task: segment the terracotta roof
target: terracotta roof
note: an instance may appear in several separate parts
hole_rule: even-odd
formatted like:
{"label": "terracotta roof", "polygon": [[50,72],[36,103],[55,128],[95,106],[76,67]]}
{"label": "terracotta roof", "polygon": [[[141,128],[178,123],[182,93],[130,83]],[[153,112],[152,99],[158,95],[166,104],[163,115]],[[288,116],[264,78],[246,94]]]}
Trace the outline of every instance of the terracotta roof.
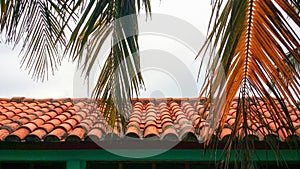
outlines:
{"label": "terracotta roof", "polygon": [[[107,127],[105,122],[96,103],[89,99],[72,99],[68,98],[58,99],[35,99],[20,97],[9,98],[0,98],[0,141],[5,142],[75,142],[97,140],[99,141],[114,138],[121,139],[126,137],[123,136],[128,136],[143,140],[147,138],[155,140],[167,140],[203,142],[203,137],[195,129],[196,124],[200,124],[200,132],[206,130],[208,126],[206,121],[208,112],[204,112],[204,106],[205,98],[201,99],[165,98],[167,99],[133,99],[133,109],[126,126],[125,132],[119,132],[118,130]],[[300,137],[300,119],[299,121],[300,112],[292,107],[288,107],[293,124],[296,128],[296,135],[286,134],[283,128],[280,128],[279,124],[273,122],[267,110],[262,103],[261,107],[267,122],[272,123],[270,135],[277,136],[281,141],[285,141],[290,137]],[[237,102],[233,101],[231,105],[230,114],[227,118],[225,126],[220,135],[216,136],[219,140],[225,140],[232,131],[232,127],[236,119],[236,106]],[[261,132],[267,129],[261,124],[252,125],[253,120],[248,120],[248,125],[252,126],[251,131],[253,138],[259,140],[263,140],[267,138]]]}

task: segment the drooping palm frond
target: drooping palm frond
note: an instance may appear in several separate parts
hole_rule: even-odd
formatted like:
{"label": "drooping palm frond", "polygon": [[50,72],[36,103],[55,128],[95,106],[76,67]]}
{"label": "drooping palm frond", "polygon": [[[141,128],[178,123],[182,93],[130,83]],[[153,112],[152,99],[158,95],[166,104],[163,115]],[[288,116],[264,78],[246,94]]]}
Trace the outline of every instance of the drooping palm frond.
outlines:
{"label": "drooping palm frond", "polygon": [[27,69],[34,79],[40,79],[43,81],[45,77],[48,77],[48,70],[53,74],[55,69],[60,65],[61,59],[59,50],[66,44],[66,38],[62,27],[64,23],[65,16],[68,15],[68,10],[67,4],[62,1],[40,0],[1,0],[1,17],[0,21],[1,27],[1,34],[5,34],[6,43],[17,45],[22,42],[23,57],[21,63],[26,69]]}
{"label": "drooping palm frond", "polygon": [[[97,59],[101,57],[106,59],[93,92],[93,97],[101,99],[100,106],[104,109],[104,114],[110,125],[114,126],[116,120],[120,119],[123,122],[125,122],[127,108],[130,104],[130,99],[133,95],[135,91],[138,96],[138,91],[143,85],[143,80],[140,71],[139,51],[138,40],[138,35],[137,14],[143,5],[147,13],[151,12],[150,4],[150,0],[106,0],[102,1],[91,1],[87,4],[77,25],[73,31],[69,42],[66,49],[66,53],[70,55],[73,60],[78,60],[82,65],[82,69],[87,78],[93,69],[94,66],[98,64]],[[100,56],[99,51],[105,47],[104,42],[109,39],[111,39],[111,45],[108,56]]]}
{"label": "drooping palm frond", "polygon": [[298,15],[300,14],[300,9],[299,11],[300,7],[300,1],[298,0],[292,0],[289,2],[293,5],[292,6]]}
{"label": "drooping palm frond", "polygon": [[[295,56],[294,58],[293,55],[291,53],[287,53],[287,57],[288,57],[290,62],[292,63],[295,68],[296,72],[298,72],[299,75],[300,73],[300,66],[296,60]],[[300,57],[300,49],[295,49],[294,52],[298,54]]]}
{"label": "drooping palm frond", "polygon": [[[294,64],[291,63],[291,58],[298,66],[300,62],[299,54],[293,50],[299,48],[300,44],[299,33],[295,32],[300,29],[300,19],[294,7],[299,8],[298,1],[280,0],[230,0],[226,1],[216,0],[213,3],[213,13],[211,23],[211,32],[202,50],[211,52],[211,61],[203,93],[207,95],[212,102],[209,107],[214,118],[219,121],[219,129],[224,128],[224,125],[229,116],[229,111],[230,105],[235,98],[239,102],[236,111],[236,120],[233,126],[233,130],[228,143],[228,149],[238,145],[233,145],[233,140],[239,140],[250,134],[253,126],[260,128],[259,124],[263,124],[266,130],[257,132],[262,132],[264,136],[271,134],[278,136],[280,131],[287,135],[294,134],[295,130],[286,105],[293,105],[295,109],[299,109],[297,103],[300,99],[300,77]],[[270,112],[271,118],[267,120],[261,106],[263,104],[266,109]],[[220,100],[224,99],[223,104],[213,104],[215,99]],[[247,149],[248,144],[243,144],[241,148]],[[275,123],[276,130],[270,125]],[[291,54],[289,56],[285,55],[287,51]],[[207,143],[211,140],[208,138]]]}
{"label": "drooping palm frond", "polygon": [[[101,71],[99,79],[94,91],[94,96],[103,99],[101,105],[105,107],[105,116],[112,121],[119,117],[118,113],[124,111],[124,107],[123,103],[131,97],[135,91],[137,94],[143,82],[140,72],[138,40],[137,14],[143,6],[147,14],[151,12],[150,0],[109,0],[99,1],[69,0],[65,1],[53,0],[36,0],[32,1],[26,0],[1,0],[1,33],[5,34],[6,41],[16,45],[22,43],[22,50],[24,53],[21,63],[29,72],[33,78],[43,80],[47,76],[49,71],[53,74],[55,69],[59,66],[62,58],[59,53],[64,50],[66,55],[70,55],[73,61],[79,61],[83,66],[83,73],[89,74],[98,57],[102,57],[106,59],[105,67]],[[99,56],[99,52],[102,48],[103,43],[112,36],[112,45],[109,56]],[[76,21],[79,16],[79,19],[74,29],[72,29],[72,21]],[[68,42],[68,33],[72,33]],[[82,54],[87,47],[87,53]]]}

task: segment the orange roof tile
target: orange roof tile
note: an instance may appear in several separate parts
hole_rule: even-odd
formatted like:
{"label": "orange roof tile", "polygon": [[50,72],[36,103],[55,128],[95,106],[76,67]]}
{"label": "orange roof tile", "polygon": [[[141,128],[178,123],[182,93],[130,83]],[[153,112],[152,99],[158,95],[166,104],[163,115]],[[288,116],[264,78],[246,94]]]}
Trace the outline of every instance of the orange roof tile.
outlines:
{"label": "orange roof tile", "polygon": [[[205,112],[203,104],[206,100],[205,98],[197,99],[165,98],[167,99],[133,99],[133,108],[127,123],[125,130],[121,133],[114,129],[107,127],[105,121],[101,116],[96,104],[90,99],[81,98],[77,99],[64,98],[60,99],[36,99],[20,97],[15,97],[11,99],[0,98],[0,141],[15,142],[75,142],[111,139],[111,135],[121,140],[125,136],[134,137],[141,140],[148,138],[154,140],[197,141],[201,142],[203,137],[199,135],[199,131],[194,128],[199,125],[200,130],[206,130],[208,126],[206,119],[208,115],[208,110]],[[266,139],[263,133],[266,132],[277,137],[284,142],[289,136],[285,129],[280,127],[282,122],[273,121],[268,109],[262,104],[258,110],[265,114],[266,124],[270,124],[270,129],[268,129],[262,124],[258,124],[254,117],[246,121],[251,129],[252,136],[247,136],[262,140]],[[225,126],[217,137],[221,140],[226,140],[231,133],[236,120],[236,113],[237,103],[234,101],[231,105],[229,115],[226,120]],[[288,107],[293,124],[296,128],[296,136],[300,137],[300,111],[292,107]],[[238,132],[241,137],[244,135],[242,129]]]}

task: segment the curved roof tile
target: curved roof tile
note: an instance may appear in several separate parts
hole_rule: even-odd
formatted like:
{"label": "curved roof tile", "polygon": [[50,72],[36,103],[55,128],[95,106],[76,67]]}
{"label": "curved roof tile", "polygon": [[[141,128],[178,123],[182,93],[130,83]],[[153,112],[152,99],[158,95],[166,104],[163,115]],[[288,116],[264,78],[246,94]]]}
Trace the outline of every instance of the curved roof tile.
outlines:
{"label": "curved roof tile", "polygon": [[[126,136],[137,138],[141,140],[148,140],[189,141],[195,142],[196,141],[202,142],[204,138],[203,133],[212,133],[208,120],[209,110],[204,109],[206,98],[184,99],[182,98],[148,99],[132,99],[132,112],[123,131],[117,131],[118,124],[113,128],[107,124],[101,115],[100,110],[94,100],[82,98],[74,99],[67,98],[55,99],[50,98],[44,99],[36,99],[20,97],[9,98],[0,98],[0,141],[15,142],[69,142],[96,141],[127,138]],[[300,111],[291,106],[287,105],[291,120],[296,129],[294,135],[287,132],[281,125],[287,122],[283,120],[278,120],[280,117],[272,115],[268,106],[261,102],[259,106],[248,108],[254,110],[247,120],[247,124],[250,128],[246,135],[241,127],[237,132],[238,137],[255,141],[269,140],[274,139],[282,141],[300,140]],[[231,103],[229,114],[225,119],[225,126],[219,135],[214,137],[220,140],[226,141],[233,131],[232,128],[236,122],[238,104],[236,100]],[[261,123],[254,113],[262,113],[265,117],[265,121]],[[280,116],[284,117],[286,116],[283,112]],[[279,104],[277,109],[282,110]],[[269,128],[264,126],[269,123]]]}

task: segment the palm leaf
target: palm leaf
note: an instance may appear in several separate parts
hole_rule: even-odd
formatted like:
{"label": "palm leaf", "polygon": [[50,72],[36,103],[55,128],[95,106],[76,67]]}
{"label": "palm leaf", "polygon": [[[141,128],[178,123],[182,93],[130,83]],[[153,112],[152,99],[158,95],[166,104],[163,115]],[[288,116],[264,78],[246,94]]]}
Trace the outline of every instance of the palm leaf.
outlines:
{"label": "palm leaf", "polygon": [[[22,42],[23,57],[21,63],[29,72],[34,79],[43,80],[48,76],[48,72],[54,73],[55,69],[59,66],[62,59],[60,52],[64,50],[64,56],[69,55],[73,61],[77,61],[83,65],[83,71],[88,75],[96,61],[103,44],[106,40],[112,37],[112,46],[109,56],[100,56],[107,60],[105,66],[99,76],[99,80],[95,88],[93,97],[102,98],[101,106],[105,107],[105,115],[108,121],[116,121],[117,118],[121,118],[119,111],[124,112],[124,104],[134,93],[138,95],[139,88],[144,84],[140,73],[139,58],[137,17],[136,15],[144,5],[146,13],[151,13],[150,0],[132,0],[128,1],[122,0],[86,1],[82,0],[72,1],[43,0],[33,1],[26,0],[22,1],[17,0],[11,1],[1,0],[1,33],[5,33],[6,42],[15,44],[16,45]],[[80,16],[75,29],[70,28],[70,23],[75,20]],[[66,40],[66,34],[69,30],[71,35],[68,43]],[[84,56],[83,51],[88,47],[88,52]],[[120,19],[128,15],[126,22]]]}
{"label": "palm leaf", "polygon": [[[217,0],[213,2],[214,9],[211,17],[216,19],[211,21],[211,31],[205,44],[201,50],[211,53],[211,62],[205,83],[208,87],[201,93],[208,93],[207,97],[211,100],[220,99],[224,98],[224,104],[211,104],[210,109],[214,118],[219,121],[218,127],[220,132],[224,128],[226,121],[229,117],[230,104],[237,99],[238,105],[236,112],[236,119],[231,136],[227,145],[229,150],[234,146],[238,146],[231,143],[235,140],[240,140],[252,132],[251,126],[255,125],[257,129],[262,127],[257,124],[263,124],[267,130],[259,131],[254,131],[262,133],[262,138],[269,134],[279,135],[280,130],[275,130],[269,125],[272,123],[284,130],[285,135],[295,134],[295,128],[290,117],[287,109],[287,105],[292,106],[299,111],[297,103],[300,99],[299,74],[297,70],[300,60],[298,53],[294,50],[299,48],[300,39],[295,30],[299,29],[300,25],[300,19],[293,7],[299,8],[297,1],[279,0],[229,0],[225,3],[221,0]],[[262,111],[262,104],[270,113],[272,118],[267,119]],[[246,144],[238,144],[241,149],[248,149],[252,146]],[[289,55],[284,54],[289,51]],[[208,138],[207,143],[211,140]]]}
{"label": "palm leaf", "polygon": [[10,1],[1,0],[1,18],[0,22],[1,26],[1,33],[5,34],[6,43],[13,44],[16,46],[20,43],[22,44],[23,57],[21,61],[21,65],[28,69],[33,78],[37,80],[41,79],[43,81],[45,77],[48,77],[49,70],[53,74],[61,62],[60,51],[66,44],[66,37],[62,28],[67,11],[69,10],[66,6],[66,4],[60,1],[40,0],[36,1],[22,0],[8,0]]}
{"label": "palm leaf", "polygon": [[[151,12],[149,0],[129,0],[131,1],[118,0],[112,1],[108,0],[106,1],[89,1],[85,8],[77,25],[73,31],[65,52],[66,56],[68,53],[74,61],[77,60],[82,64],[82,71],[87,78],[92,70],[93,66],[97,65],[97,58],[102,57],[105,61],[104,65],[102,68],[96,85],[94,89],[92,97],[100,100],[101,97],[100,106],[104,112],[104,116],[110,125],[114,126],[117,121],[125,122],[126,112],[130,110],[130,98],[134,95],[138,96],[139,89],[143,86],[143,80],[140,71],[139,51],[138,40],[138,35],[137,14],[143,4],[147,13]],[[111,48],[108,56],[99,56],[99,51],[103,50],[105,41],[111,38]]]}

